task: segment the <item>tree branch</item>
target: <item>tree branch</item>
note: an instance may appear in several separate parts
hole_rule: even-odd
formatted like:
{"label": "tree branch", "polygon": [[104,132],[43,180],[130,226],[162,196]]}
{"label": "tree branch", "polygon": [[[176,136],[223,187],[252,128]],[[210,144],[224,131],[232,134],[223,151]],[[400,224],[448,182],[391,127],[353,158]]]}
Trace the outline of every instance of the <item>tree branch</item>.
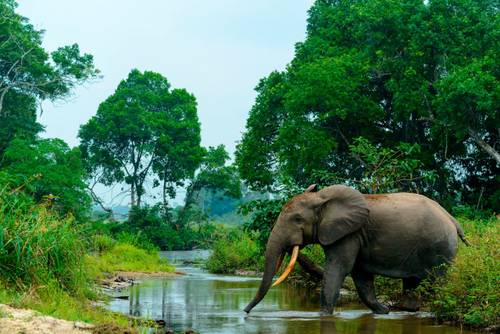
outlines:
{"label": "tree branch", "polygon": [[468,132],[470,136],[479,147],[480,147],[492,157],[496,160],[497,164],[499,164],[500,166],[500,154],[492,147],[486,142],[482,139],[476,131],[469,127]]}

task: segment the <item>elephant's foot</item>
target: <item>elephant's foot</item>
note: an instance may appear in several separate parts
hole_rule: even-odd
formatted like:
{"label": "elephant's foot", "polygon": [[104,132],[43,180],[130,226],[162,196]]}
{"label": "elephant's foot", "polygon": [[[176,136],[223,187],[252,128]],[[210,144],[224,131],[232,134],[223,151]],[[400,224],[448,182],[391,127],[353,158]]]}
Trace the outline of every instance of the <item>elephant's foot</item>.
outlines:
{"label": "elephant's foot", "polygon": [[417,312],[420,308],[420,302],[417,298],[406,295],[403,295],[401,299],[394,305],[391,308],[393,309],[411,312]]}
{"label": "elephant's foot", "polygon": [[333,313],[333,307],[323,306],[320,311],[320,316],[331,316]]}

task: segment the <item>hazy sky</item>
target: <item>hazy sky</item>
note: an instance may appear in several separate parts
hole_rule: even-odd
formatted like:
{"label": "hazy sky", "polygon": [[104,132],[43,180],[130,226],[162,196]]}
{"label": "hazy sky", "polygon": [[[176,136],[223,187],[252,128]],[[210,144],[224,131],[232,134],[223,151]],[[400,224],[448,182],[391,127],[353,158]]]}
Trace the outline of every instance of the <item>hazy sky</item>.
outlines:
{"label": "hazy sky", "polygon": [[132,68],[156,71],[167,77],[173,88],[185,88],[196,96],[204,146],[213,146],[223,143],[231,154],[244,129],[246,118],[255,98],[254,88],[260,79],[274,70],[282,70],[293,58],[295,42],[304,40],[307,12],[314,0],[151,0],[19,0],[19,12],[30,19],[36,28],[45,30],[44,46],[50,51],[67,44],[78,43],[82,52],[91,53],[94,57],[96,66],[102,71],[103,78],[99,81],[76,89],[73,97],[68,101],[44,104],[40,122],[47,127],[44,137],[60,137],[73,146],[78,145],[77,133],[80,125],[86,122],[95,113],[100,102],[113,93],[120,80],[124,79]]}
{"label": "hazy sky", "polygon": [[51,51],[60,46],[77,42],[83,52],[91,53],[104,77],[98,82],[77,89],[70,101],[44,104],[44,112],[40,120],[46,127],[45,137],[61,137],[72,146],[78,145],[77,133],[80,125],[86,122],[95,113],[100,102],[113,93],[120,80],[124,79],[132,68],[156,71],[167,77],[173,87],[185,88],[197,97],[199,117],[202,125],[202,138],[203,146],[225,144],[230,152],[234,151],[235,142],[240,139],[247,116],[255,97],[253,89],[260,79],[276,69],[281,70],[293,59],[294,43],[304,40],[307,11],[314,0],[163,0],[136,1],[130,0],[19,0],[19,13],[28,17],[37,28],[45,30],[44,46]]}

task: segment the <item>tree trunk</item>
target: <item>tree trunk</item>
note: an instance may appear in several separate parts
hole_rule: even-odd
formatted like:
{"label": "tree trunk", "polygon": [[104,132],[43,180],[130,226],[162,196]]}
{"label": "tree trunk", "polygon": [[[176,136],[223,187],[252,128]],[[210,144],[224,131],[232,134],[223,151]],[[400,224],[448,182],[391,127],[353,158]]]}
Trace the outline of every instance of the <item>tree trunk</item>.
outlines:
{"label": "tree trunk", "polygon": [[163,206],[166,210],[168,202],[167,197],[167,193],[166,189],[167,187],[167,183],[165,179],[166,178],[166,174],[164,177],[163,186]]}
{"label": "tree trunk", "polygon": [[469,134],[476,144],[480,147],[492,157],[496,160],[497,164],[499,164],[500,166],[500,155],[497,151],[481,138],[477,132],[471,128],[468,128],[468,130]]}
{"label": "tree trunk", "polygon": [[131,205],[132,207],[136,205],[135,190],[135,185],[133,182],[131,185]]}
{"label": "tree trunk", "polygon": [[143,188],[138,185],[136,185],[136,206],[139,207],[141,206],[141,200],[142,194],[140,190],[138,190]]}

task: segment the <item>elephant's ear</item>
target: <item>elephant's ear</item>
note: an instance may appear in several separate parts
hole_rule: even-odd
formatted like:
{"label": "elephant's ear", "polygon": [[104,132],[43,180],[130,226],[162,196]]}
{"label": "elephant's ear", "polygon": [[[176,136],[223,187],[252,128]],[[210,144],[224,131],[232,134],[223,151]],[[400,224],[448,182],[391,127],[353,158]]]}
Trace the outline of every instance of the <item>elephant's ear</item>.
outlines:
{"label": "elephant's ear", "polygon": [[362,194],[358,191],[349,187],[341,185],[334,185],[321,190],[318,194],[322,200],[318,230],[318,239],[322,245],[328,245],[361,228],[368,220],[369,210],[366,202]]}

